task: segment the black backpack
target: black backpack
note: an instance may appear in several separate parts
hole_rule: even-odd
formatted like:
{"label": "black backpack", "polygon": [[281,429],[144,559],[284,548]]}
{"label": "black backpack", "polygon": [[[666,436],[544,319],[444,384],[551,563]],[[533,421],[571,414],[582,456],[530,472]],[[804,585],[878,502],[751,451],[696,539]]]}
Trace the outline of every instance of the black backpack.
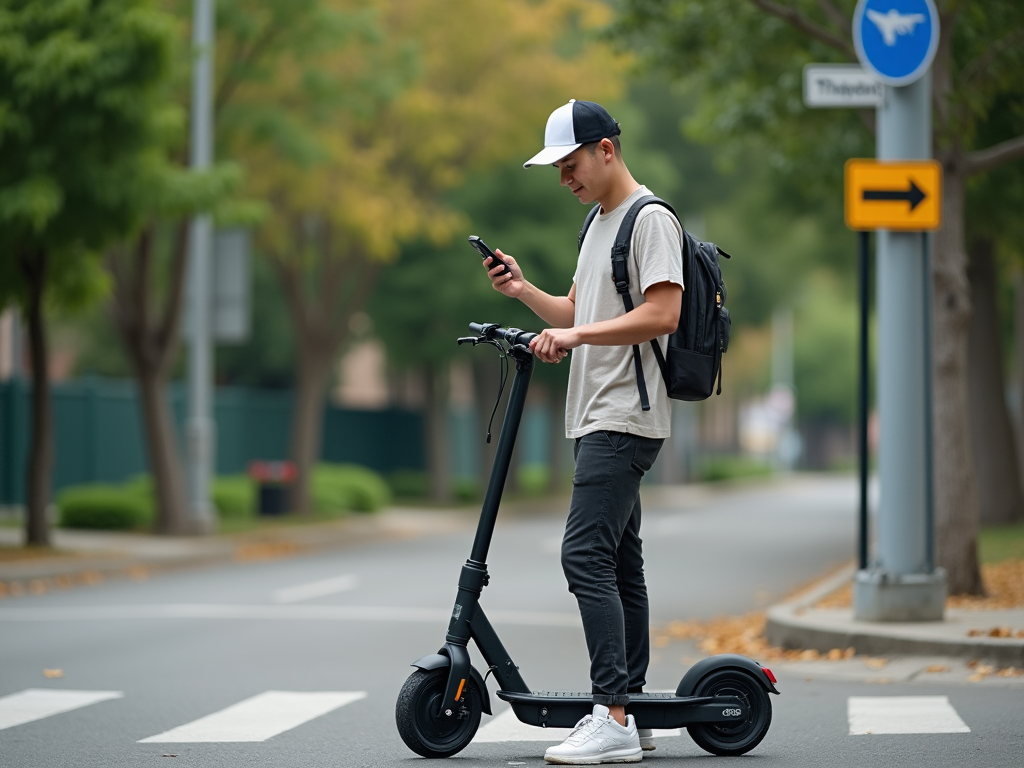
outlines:
{"label": "black backpack", "polygon": [[[718,261],[719,255],[729,259],[730,255],[714,244],[699,241],[683,229],[682,259],[684,290],[682,295],[679,325],[669,336],[667,355],[663,355],[657,338],[650,341],[667,386],[669,398],[696,402],[708,398],[712,393],[721,394],[721,358],[728,348],[731,325],[730,313],[724,306],[727,292]],[[644,196],[632,204],[619,227],[611,254],[613,283],[622,297],[626,313],[634,308],[629,292],[628,260],[632,233],[637,216],[642,208],[651,204],[661,205],[679,219],[673,208],[666,202],[654,196]],[[633,357],[642,409],[647,412],[650,407],[641,361],[639,345],[633,345]],[[580,249],[592,221],[599,211],[601,205],[595,205],[588,214],[579,235],[578,245]]]}

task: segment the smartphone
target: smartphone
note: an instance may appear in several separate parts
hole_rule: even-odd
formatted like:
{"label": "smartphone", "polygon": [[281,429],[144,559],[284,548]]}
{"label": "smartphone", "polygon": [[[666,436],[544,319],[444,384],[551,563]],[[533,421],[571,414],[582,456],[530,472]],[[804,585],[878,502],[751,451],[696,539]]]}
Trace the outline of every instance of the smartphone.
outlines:
{"label": "smartphone", "polygon": [[499,264],[504,265],[504,271],[499,275],[509,274],[513,274],[508,264],[495,254],[486,244],[482,239],[477,236],[473,235],[468,237],[469,244],[476,250],[477,250],[483,259],[491,258],[490,269]]}

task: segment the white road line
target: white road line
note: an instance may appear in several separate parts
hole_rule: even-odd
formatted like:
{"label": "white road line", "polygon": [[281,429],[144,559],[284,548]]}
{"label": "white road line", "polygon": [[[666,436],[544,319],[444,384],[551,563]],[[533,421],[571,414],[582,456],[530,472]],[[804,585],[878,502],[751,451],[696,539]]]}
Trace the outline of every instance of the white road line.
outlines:
{"label": "white road line", "polygon": [[267,691],[207,716],[140,741],[142,743],[261,742],[343,706],[366,697],[366,692],[303,692]]}
{"label": "white road line", "polygon": [[891,734],[969,733],[970,729],[949,702],[947,696],[892,696],[888,697],[848,697],[849,735]]}
{"label": "white road line", "polygon": [[47,689],[28,689],[20,692],[0,697],[0,730],[12,727],[91,705],[103,701],[123,697],[123,692],[115,691],[61,690]]}
{"label": "white road line", "polygon": [[[434,623],[446,625],[450,617],[450,609],[373,606],[302,605],[162,604],[153,605],[89,606],[36,608],[32,607],[0,609],[0,621],[93,621],[156,619],[272,620],[294,621],[299,620]],[[510,624],[526,626],[576,628],[582,626],[579,614],[528,611],[497,610],[486,612],[494,625]]]}
{"label": "white road line", "polygon": [[334,594],[354,589],[358,583],[358,579],[353,573],[291,587],[274,590],[271,595],[274,602],[279,603],[293,603]]}
{"label": "white road line", "polygon": [[[554,743],[560,743],[571,733],[572,729],[566,728],[541,728],[520,722],[511,708],[492,718],[480,728],[474,738],[472,743],[486,743],[524,741],[532,741]],[[680,728],[654,731],[655,737],[679,736],[681,732]]]}

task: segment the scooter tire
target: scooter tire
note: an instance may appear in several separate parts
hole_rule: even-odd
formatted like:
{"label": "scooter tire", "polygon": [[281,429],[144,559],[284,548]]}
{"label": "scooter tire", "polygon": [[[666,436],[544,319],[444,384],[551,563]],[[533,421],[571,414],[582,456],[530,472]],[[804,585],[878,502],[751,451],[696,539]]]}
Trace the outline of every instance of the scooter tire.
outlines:
{"label": "scooter tire", "polygon": [[743,701],[748,715],[744,721],[736,723],[704,723],[687,726],[687,730],[698,746],[711,753],[722,756],[742,755],[756,747],[768,732],[772,718],[772,705],[767,692],[761,683],[748,673],[734,669],[724,669],[710,673],[699,681],[694,691],[694,696],[736,696]]}
{"label": "scooter tire", "polygon": [[467,680],[460,699],[454,704],[452,717],[437,716],[447,683],[449,668],[444,667],[431,670],[416,669],[408,678],[400,691],[396,706],[396,723],[401,738],[412,751],[426,758],[444,758],[456,754],[467,746],[475,735],[480,723],[482,711],[482,701],[480,693],[472,680]]}

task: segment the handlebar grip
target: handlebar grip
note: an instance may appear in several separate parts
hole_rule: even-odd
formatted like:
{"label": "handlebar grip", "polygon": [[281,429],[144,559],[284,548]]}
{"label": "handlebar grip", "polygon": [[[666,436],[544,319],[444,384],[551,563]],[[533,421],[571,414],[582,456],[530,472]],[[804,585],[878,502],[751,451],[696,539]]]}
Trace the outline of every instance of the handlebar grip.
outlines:
{"label": "handlebar grip", "polygon": [[469,328],[470,332],[478,335],[482,334],[484,330],[485,324],[477,323],[470,323]]}

